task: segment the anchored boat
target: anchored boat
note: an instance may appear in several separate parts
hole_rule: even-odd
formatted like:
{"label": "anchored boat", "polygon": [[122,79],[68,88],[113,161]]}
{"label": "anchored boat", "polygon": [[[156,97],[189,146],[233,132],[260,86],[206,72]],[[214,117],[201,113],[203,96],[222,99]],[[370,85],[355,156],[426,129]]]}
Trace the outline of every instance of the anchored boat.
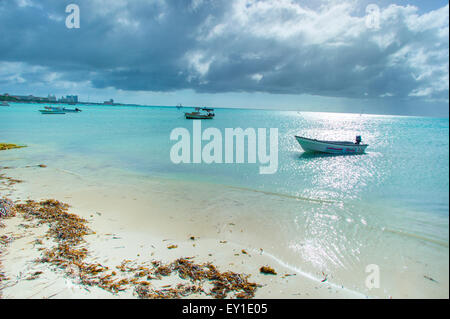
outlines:
{"label": "anchored boat", "polygon": [[82,110],[77,108],[73,109],[71,109],[63,108],[63,111],[66,112],[73,112],[71,113],[77,112],[81,112]]}
{"label": "anchored boat", "polygon": [[81,112],[82,110],[77,108],[73,109],[68,109],[64,107],[56,107],[46,106],[45,105],[44,110],[40,110],[38,111],[42,113],[40,114],[64,114],[68,112],[71,113]]}
{"label": "anchored boat", "polygon": [[46,106],[45,109],[51,111],[68,112],[81,112],[82,110],[77,108],[73,109],[69,109],[64,107],[54,107]]}
{"label": "anchored boat", "polygon": [[42,114],[65,114],[65,112],[61,110],[51,110],[46,109],[42,110],[40,110],[38,111]]}
{"label": "anchored boat", "polygon": [[333,154],[362,154],[368,146],[368,144],[361,144],[361,136],[356,136],[355,142],[341,141],[329,141],[306,138],[306,137],[295,136],[296,139],[301,146],[305,152],[317,152]]}
{"label": "anchored boat", "polygon": [[194,112],[186,113],[185,114],[185,118],[188,119],[213,119],[215,115],[214,113],[214,109],[208,108],[200,108],[196,107]]}

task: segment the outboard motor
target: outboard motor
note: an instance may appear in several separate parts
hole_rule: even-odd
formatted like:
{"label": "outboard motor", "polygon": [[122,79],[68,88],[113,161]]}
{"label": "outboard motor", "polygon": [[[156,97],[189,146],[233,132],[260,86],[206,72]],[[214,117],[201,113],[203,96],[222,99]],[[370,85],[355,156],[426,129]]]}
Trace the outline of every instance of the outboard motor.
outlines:
{"label": "outboard motor", "polygon": [[356,140],[355,144],[359,145],[361,142],[362,141],[361,136],[356,136]]}

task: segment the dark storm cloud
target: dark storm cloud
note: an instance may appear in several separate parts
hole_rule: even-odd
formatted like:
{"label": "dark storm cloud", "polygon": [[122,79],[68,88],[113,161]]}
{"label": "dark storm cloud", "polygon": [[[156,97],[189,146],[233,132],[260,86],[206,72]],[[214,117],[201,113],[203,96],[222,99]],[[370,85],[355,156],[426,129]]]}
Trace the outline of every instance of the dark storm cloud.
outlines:
{"label": "dark storm cloud", "polygon": [[170,91],[190,88],[200,92],[214,93],[227,92],[261,92],[295,94],[301,93],[335,97],[418,98],[448,100],[448,7],[422,15],[413,7],[389,6],[381,10],[379,29],[368,29],[364,16],[355,15],[362,9],[347,3],[330,2],[311,10],[301,2],[286,0],[258,1],[246,0],[224,1],[202,0],[108,1],[104,0],[76,1],[81,11],[81,29],[66,29],[65,24],[67,2],[58,0],[28,0],[4,1],[0,2],[0,67],[5,81],[53,83],[57,81],[88,82],[96,88],[112,87],[123,90]]}

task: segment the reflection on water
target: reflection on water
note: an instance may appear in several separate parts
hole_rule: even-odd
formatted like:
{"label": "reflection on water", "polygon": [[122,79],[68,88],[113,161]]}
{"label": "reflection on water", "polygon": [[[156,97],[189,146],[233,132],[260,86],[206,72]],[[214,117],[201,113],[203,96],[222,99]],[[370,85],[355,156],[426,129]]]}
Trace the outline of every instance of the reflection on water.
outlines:
{"label": "reflection on water", "polygon": [[308,160],[309,159],[319,158],[323,157],[327,157],[354,156],[362,156],[367,155],[366,153],[358,154],[333,154],[318,152],[303,152],[297,157],[300,159]]}
{"label": "reflection on water", "polygon": [[[448,193],[449,188],[448,119],[442,119],[346,114],[285,112],[217,109],[214,121],[202,122],[202,127],[231,128],[279,128],[279,170],[274,175],[259,175],[259,165],[245,164],[223,164],[175,165],[170,160],[170,133],[173,128],[182,127],[192,131],[192,122],[184,119],[175,109],[152,108],[84,107],[82,113],[57,118],[41,116],[31,105],[16,105],[6,110],[0,110],[0,135],[5,141],[33,146],[23,152],[30,152],[34,161],[45,163],[99,180],[107,178],[119,184],[127,180],[126,174],[119,174],[111,169],[122,170],[143,177],[161,176],[176,180],[183,180],[232,186],[234,192],[222,193],[222,188],[210,186],[209,196],[217,196],[217,202],[208,204],[225,215],[234,213],[243,221],[251,220],[255,234],[269,226],[263,237],[271,235],[277,244],[276,250],[288,249],[302,266],[331,271],[338,277],[339,270],[359,271],[366,261],[393,264],[395,259],[401,264],[408,254],[422,243],[438,243],[447,249],[443,254],[448,257]],[[353,140],[356,135],[361,135],[364,143],[370,144],[366,154],[344,155],[304,153],[295,139],[295,135],[325,140]],[[418,145],[427,145],[418,152]],[[195,194],[195,188],[185,190]],[[382,261],[389,255],[390,261]],[[207,208],[199,206],[200,211]],[[225,217],[217,215],[218,220]]]}

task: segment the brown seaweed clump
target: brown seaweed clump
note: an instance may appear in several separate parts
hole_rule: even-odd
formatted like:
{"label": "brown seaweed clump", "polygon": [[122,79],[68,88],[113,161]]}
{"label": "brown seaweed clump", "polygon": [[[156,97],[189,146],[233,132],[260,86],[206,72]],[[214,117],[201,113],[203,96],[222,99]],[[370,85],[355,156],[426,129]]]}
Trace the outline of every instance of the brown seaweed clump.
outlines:
{"label": "brown seaweed clump", "polygon": [[[190,284],[180,284],[175,288],[168,288],[160,290],[156,290],[146,286],[136,286],[135,293],[141,298],[148,299],[171,298],[181,298],[196,293],[203,293],[214,298],[227,298],[230,293],[234,293],[234,297],[248,299],[254,297],[256,290],[260,285],[248,281],[249,276],[232,272],[219,272],[216,267],[210,263],[196,264],[187,258],[180,258],[167,265],[162,265],[158,262],[153,263],[156,265],[155,275],[169,276],[173,273],[177,273],[181,279],[189,280]],[[208,291],[203,288],[203,284],[207,282],[213,287]]]}
{"label": "brown seaweed clump", "polygon": [[260,268],[260,272],[266,274],[271,274],[275,275],[277,274],[275,270],[272,268],[268,266],[263,266]]}
{"label": "brown seaweed clump", "polygon": [[7,150],[17,148],[22,148],[27,146],[22,146],[14,144],[2,143],[0,143],[0,151],[5,150]]}
{"label": "brown seaweed clump", "polygon": [[0,174],[0,180],[4,180],[5,181],[4,184],[9,187],[14,185],[15,184],[20,183],[23,181],[21,180],[16,179],[3,175],[5,174]]}
{"label": "brown seaweed clump", "polygon": [[[24,219],[36,221],[38,225],[45,224],[49,226],[47,237],[51,238],[57,243],[51,248],[43,250],[42,257],[36,261],[51,264],[65,270],[70,275],[78,278],[81,284],[88,286],[97,286],[114,294],[134,287],[134,293],[140,298],[158,299],[163,298],[182,298],[194,294],[204,293],[215,298],[227,298],[231,292],[237,298],[253,298],[258,285],[247,280],[249,276],[232,272],[219,272],[215,266],[210,263],[202,264],[196,264],[192,262],[190,257],[180,258],[169,264],[163,264],[159,261],[153,261],[149,264],[137,264],[129,260],[124,260],[116,269],[120,271],[120,275],[99,263],[90,263],[85,260],[89,254],[88,248],[82,246],[85,242],[83,237],[94,232],[87,227],[87,221],[74,214],[68,213],[68,205],[53,199],[37,202],[29,200],[24,204],[16,204],[15,209],[24,215]],[[158,289],[153,288],[150,281],[171,275],[177,273],[179,277],[188,282],[179,284],[175,287],[165,286]],[[206,291],[203,287],[203,283],[208,283],[213,287]]]}
{"label": "brown seaweed clump", "polygon": [[144,299],[176,299],[189,296],[189,295],[202,292],[202,290],[200,287],[196,286],[182,284],[178,284],[175,288],[168,287],[161,289],[156,290],[143,285],[139,285],[135,288],[135,292],[139,298]]}
{"label": "brown seaweed clump", "polygon": [[[0,198],[0,228],[3,228],[4,226],[1,221],[5,219],[13,217],[16,215],[16,211],[14,203],[10,200],[6,198]],[[5,235],[1,235],[0,238],[0,258],[3,253],[5,248],[12,240],[12,238]],[[8,280],[8,277],[3,273],[2,268],[1,259],[0,261],[0,299],[1,297],[1,288],[4,281]]]}
{"label": "brown seaweed clump", "polygon": [[6,198],[0,198],[0,221],[1,223],[1,219],[5,219],[7,218],[14,217],[16,214],[16,208],[14,202]]}

